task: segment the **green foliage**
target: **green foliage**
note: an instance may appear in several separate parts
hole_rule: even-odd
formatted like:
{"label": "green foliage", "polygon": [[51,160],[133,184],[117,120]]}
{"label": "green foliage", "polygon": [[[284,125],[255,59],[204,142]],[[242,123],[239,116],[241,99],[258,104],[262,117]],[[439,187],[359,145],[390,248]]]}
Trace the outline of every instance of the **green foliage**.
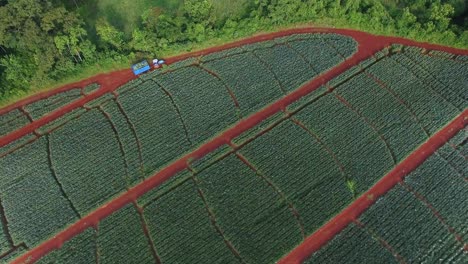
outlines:
{"label": "green foliage", "polygon": [[157,44],[157,40],[155,36],[155,34],[151,34],[147,31],[143,31],[139,29],[135,29],[132,34],[132,39],[130,43],[129,44],[132,49],[136,51],[141,51],[145,52],[152,53],[156,50]]}
{"label": "green foliage", "polygon": [[55,79],[62,77],[64,72],[69,72],[75,68],[75,63],[81,62],[92,53],[94,47],[92,43],[86,39],[87,33],[83,28],[83,23],[75,12],[68,11],[62,6],[55,7],[48,1],[20,0],[16,1],[10,1],[5,5],[0,7],[0,46],[4,53],[0,55],[0,64],[5,68],[0,73],[6,82],[2,86],[0,91],[2,95],[14,94],[16,90],[27,90],[34,83],[39,84],[50,78]]}
{"label": "green foliage", "polygon": [[113,26],[106,20],[104,19],[100,19],[96,24],[96,31],[101,40],[104,45],[114,48],[118,50],[122,50],[124,46],[124,33],[118,30]]}
{"label": "green foliage", "polygon": [[211,1],[207,0],[185,0],[183,4],[183,8],[185,16],[188,20],[194,23],[197,23],[206,24],[210,21],[213,8],[212,3]]}
{"label": "green foliage", "polygon": [[54,81],[62,81],[94,68],[96,63],[106,64],[117,60],[121,65],[131,63],[127,59],[137,53],[160,56],[207,46],[214,41],[221,43],[258,32],[296,24],[310,23],[322,25],[359,29],[378,34],[403,36],[419,40],[459,47],[468,47],[468,34],[467,3],[462,0],[283,0],[228,1],[220,0],[171,0],[153,1],[145,0],[137,1],[123,0],[118,3],[108,0],[84,0],[74,4],[64,0],[46,0],[42,1],[26,0],[3,0],[0,5],[0,100],[23,93],[34,88],[48,85]]}

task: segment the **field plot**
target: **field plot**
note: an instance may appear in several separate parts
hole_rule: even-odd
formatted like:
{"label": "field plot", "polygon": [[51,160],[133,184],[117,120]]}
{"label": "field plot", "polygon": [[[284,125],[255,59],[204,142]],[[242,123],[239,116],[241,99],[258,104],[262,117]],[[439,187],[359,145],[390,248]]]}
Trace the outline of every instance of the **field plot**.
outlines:
{"label": "field plot", "polygon": [[17,109],[13,110],[0,116],[0,135],[5,135],[29,123],[30,121],[25,113]]}
{"label": "field plot", "polygon": [[10,110],[5,113],[0,112],[0,137],[21,128],[31,122],[40,118],[49,113],[82,97],[87,94],[91,93],[100,87],[96,84],[92,84],[81,88],[74,88],[59,92],[47,97],[44,97],[34,101],[28,102],[27,101],[16,108]]}
{"label": "field plot", "polygon": [[[329,67],[317,72],[304,63],[297,65],[308,75],[298,75],[292,66],[275,73],[272,69],[275,62],[261,56],[283,56],[282,62],[293,65],[298,57],[283,39],[277,43],[272,40],[247,49],[233,49],[210,54],[198,61],[192,58],[176,63],[166,70],[156,71],[119,88],[113,93],[108,93],[63,116],[37,129],[35,138],[27,141],[20,139],[3,148],[0,161],[2,182],[0,200],[4,207],[2,211],[14,244],[23,243],[30,247],[37,245],[41,236],[46,239],[49,235],[33,232],[30,228],[38,228],[51,235],[92,211],[110,199],[141,181],[158,169],[236,123],[241,118],[254,112],[294,90],[335,64],[342,62],[345,58],[330,62]],[[31,122],[80,97],[94,92],[97,87],[93,85],[80,89],[72,89],[25,105],[22,111],[11,112],[1,117],[12,124],[16,115],[28,116]],[[306,34],[300,36],[300,41],[320,44],[332,36],[345,42],[346,49],[340,50],[328,49],[329,56],[337,57],[338,51],[350,56],[356,51],[356,43],[351,38],[332,34]],[[15,203],[19,210],[34,200],[17,199],[15,191],[18,186],[31,191],[30,199],[48,199],[49,210],[40,209],[18,212],[13,208]],[[47,229],[38,217],[47,213],[54,214],[57,210],[64,210],[71,213],[47,223]],[[217,68],[210,65],[224,64],[223,72],[219,74]],[[288,82],[276,79],[276,74],[295,82]],[[229,76],[223,76],[225,69],[229,69]],[[280,81],[282,86],[287,87],[283,92],[280,88]],[[49,190],[39,197],[41,190]],[[32,218],[23,214],[38,215]],[[258,82],[259,75],[265,82]],[[14,128],[21,128],[21,123]]]}
{"label": "field plot", "polygon": [[[41,248],[39,263],[192,263],[273,263],[281,259],[349,205],[443,128],[466,113],[468,68],[466,61],[447,53],[423,50],[415,47],[384,44],[376,55],[366,56],[368,49],[357,50],[357,42],[350,37],[336,34],[293,34],[186,58],[107,92],[37,129],[33,135],[10,142],[0,150],[0,225],[0,260],[13,258],[32,248]],[[466,207],[466,130],[463,129],[420,167],[308,260],[312,262],[375,261],[380,255],[390,262],[425,260],[430,262],[440,258],[464,261],[463,247],[468,231],[465,223]],[[434,70],[440,63],[456,72]],[[28,190],[25,197],[18,189]],[[417,221],[420,232],[412,226]]]}
{"label": "field plot", "polygon": [[[339,234],[327,245],[313,255],[306,263],[343,263],[351,260],[377,263],[385,259],[384,263],[415,262],[432,262],[436,260],[445,263],[466,263],[468,259],[466,252],[466,242],[468,238],[468,227],[465,219],[468,214],[468,184],[465,178],[467,174],[461,174],[458,167],[454,166],[442,153],[442,149],[450,148],[454,152],[462,146],[455,146],[448,143],[431,156],[416,170],[407,176],[405,180],[396,186],[380,199],[358,219]],[[467,138],[467,132],[463,131],[458,134]]]}

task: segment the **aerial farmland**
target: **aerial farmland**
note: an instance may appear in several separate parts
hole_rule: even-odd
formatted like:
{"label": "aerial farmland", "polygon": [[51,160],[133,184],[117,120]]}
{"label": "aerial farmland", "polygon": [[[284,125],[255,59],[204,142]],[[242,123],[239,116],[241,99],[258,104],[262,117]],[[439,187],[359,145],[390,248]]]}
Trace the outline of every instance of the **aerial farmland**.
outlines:
{"label": "aerial farmland", "polygon": [[257,36],[215,48],[168,58],[165,67],[135,77],[129,70],[101,76],[22,100],[1,110],[0,199],[1,219],[0,254],[2,262],[27,263],[342,263],[351,258],[355,263],[383,259],[387,263],[443,260],[462,263],[466,261],[467,169],[466,165],[468,64],[467,51],[347,30],[309,29],[305,28]]}

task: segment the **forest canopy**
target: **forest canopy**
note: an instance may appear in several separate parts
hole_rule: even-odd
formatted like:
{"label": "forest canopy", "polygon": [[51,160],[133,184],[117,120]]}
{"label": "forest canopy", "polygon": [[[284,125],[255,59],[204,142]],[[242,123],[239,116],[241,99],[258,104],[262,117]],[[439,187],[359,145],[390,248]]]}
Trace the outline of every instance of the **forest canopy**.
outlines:
{"label": "forest canopy", "polygon": [[358,29],[378,34],[395,35],[452,46],[468,48],[468,3],[463,0],[238,0],[234,1],[214,0],[163,0],[158,2],[146,0],[129,1],[89,0],[0,0],[0,101],[23,95],[31,90],[49,85],[80,74],[98,65],[108,65],[114,63],[130,63],[135,59],[170,54],[206,45],[216,39],[225,42],[261,31],[301,24],[332,26]]}

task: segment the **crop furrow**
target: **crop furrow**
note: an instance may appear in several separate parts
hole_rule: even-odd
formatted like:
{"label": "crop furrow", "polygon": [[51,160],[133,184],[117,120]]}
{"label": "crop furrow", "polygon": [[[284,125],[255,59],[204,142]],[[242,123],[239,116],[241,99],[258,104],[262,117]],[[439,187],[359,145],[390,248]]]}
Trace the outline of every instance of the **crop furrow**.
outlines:
{"label": "crop furrow", "polygon": [[133,202],[133,204],[136,210],[140,220],[144,234],[150,247],[150,250],[156,264],[160,264],[162,263],[160,258],[157,252],[155,244],[152,238],[148,227],[147,222],[143,213],[144,209],[137,204],[137,202]]}
{"label": "crop furrow", "polygon": [[461,130],[463,129],[468,121],[468,109],[456,117],[416,149],[384,176],[374,185],[353,202],[311,235],[307,237],[305,241],[281,259],[278,263],[283,264],[300,263],[319,250],[350,224],[357,219],[380,198],[415,170],[422,164],[441,147],[445,144]]}
{"label": "crop furrow", "polygon": [[[280,88],[284,94],[287,94],[287,92],[283,84],[280,80],[276,73],[275,73],[270,65],[254,52],[256,51],[251,51],[250,53],[263,65],[265,69],[266,69],[270,72]],[[276,63],[275,61],[274,63]]]}
{"label": "crop furrow", "polygon": [[[395,62],[399,64],[403,67],[407,69],[409,73],[422,82],[427,87],[439,97],[446,102],[451,105],[458,110],[461,111],[463,110],[445,97],[438,91],[434,88],[432,84],[426,81],[414,71],[414,69],[396,59],[392,58]],[[420,66],[423,70],[427,72],[429,76],[433,77],[433,79],[440,83],[448,90],[452,90],[443,83],[434,77],[425,69],[421,66]],[[403,55],[417,65],[419,65],[414,59],[409,56],[407,56],[403,51]],[[462,99],[466,101],[463,97]]]}
{"label": "crop furrow", "polygon": [[222,237],[223,241],[234,256],[242,263],[246,263],[246,261],[244,260],[239,252],[229,239],[225,236],[224,232],[221,227],[217,224],[216,217],[214,213],[210,208],[202,189],[200,187],[199,181],[193,170],[189,167],[188,168],[191,174],[190,178],[197,189],[198,194],[202,201],[207,212],[209,216],[210,221],[213,227],[220,236]]}
{"label": "crop furrow", "polygon": [[[263,173],[258,170],[245,156],[236,151],[235,154],[237,158],[241,161],[254,172],[258,176],[264,181],[265,181],[270,188],[278,195],[280,199],[285,201],[287,203],[290,210],[296,220],[301,232],[302,237],[304,240],[306,236],[304,224],[302,218],[299,213],[292,201],[286,197],[286,196],[278,186],[276,186],[274,182],[267,176]],[[231,143],[231,147],[236,150],[237,146]]]}
{"label": "crop furrow", "polygon": [[336,154],[322,139],[315,133],[299,120],[298,118],[291,116],[289,119],[296,125],[298,126],[309,134],[312,138],[319,143],[332,158],[337,166],[345,181],[351,180],[349,176],[345,173],[345,169],[344,166],[339,160]]}
{"label": "crop furrow", "polygon": [[172,94],[161,84],[155,80],[153,78],[152,80],[157,86],[161,88],[161,89],[169,98],[176,112],[183,127],[185,135],[185,137],[187,141],[192,147],[193,143],[190,138],[187,126],[181,113],[180,109],[177,104],[176,104]]}
{"label": "crop furrow", "polygon": [[370,236],[377,241],[382,247],[390,252],[395,258],[399,263],[406,264],[407,262],[388,242],[371,229],[365,226],[365,225],[357,219],[353,221],[355,225],[362,229]]}
{"label": "crop furrow", "polygon": [[199,64],[196,66],[205,71],[220,81],[223,85],[229,94],[236,108],[236,112],[238,113],[240,120],[242,117],[239,102],[232,90],[226,82],[215,72],[207,68],[200,64]]}
{"label": "crop furrow", "polygon": [[128,168],[128,163],[123,144],[121,140],[117,129],[116,126],[112,120],[110,115],[100,106],[96,108],[101,112],[108,122],[112,129],[115,138],[118,144],[122,159],[125,170],[125,176],[126,174],[125,180],[127,188],[131,185],[131,181]]}
{"label": "crop furrow", "polygon": [[462,177],[466,180],[468,180],[468,176],[465,176],[463,172],[452,162],[438,152],[435,153],[446,162],[450,167],[454,169],[454,170],[458,175]]}
{"label": "crop furrow", "polygon": [[400,104],[405,107],[405,108],[411,115],[413,119],[421,128],[429,139],[430,135],[431,136],[428,130],[423,126],[421,121],[416,114],[416,113],[408,103],[403,99],[387,84],[382,80],[380,79],[375,75],[365,70],[363,72],[371,79],[381,88],[383,89],[392,95],[399,103]]}
{"label": "crop furrow", "polygon": [[439,212],[427,199],[427,198],[410,186],[403,181],[402,180],[399,184],[407,191],[410,193],[428,208],[431,212],[435,218],[445,226],[448,230],[461,245],[465,244],[461,236],[456,231],[453,227],[449,225],[442,215]]}
{"label": "crop furrow", "polygon": [[14,242],[12,237],[9,231],[8,225],[8,221],[6,217],[5,210],[2,203],[2,201],[0,198],[0,223],[2,227],[3,230],[2,230],[6,238],[10,248],[13,248],[14,246]]}
{"label": "crop furrow", "polygon": [[390,146],[388,142],[388,141],[372,122],[350,103],[344,98],[338,94],[335,89],[334,94],[334,96],[342,103],[351,110],[363,120],[377,135],[380,139],[385,145],[393,161],[394,165],[398,164],[397,163],[397,159],[394,152]]}
{"label": "crop furrow", "polygon": [[114,100],[120,112],[124,118],[126,122],[130,128],[134,137],[137,147],[138,151],[138,155],[140,164],[140,170],[143,170],[144,166],[143,164],[142,149],[142,145],[140,140],[136,131],[136,127],[135,126],[125,111],[123,107],[118,98],[119,95],[115,92],[114,93]]}
{"label": "crop furrow", "polygon": [[59,181],[54,165],[53,166],[52,151],[49,136],[50,135],[46,135],[45,138],[46,138],[47,150],[47,155],[48,165],[54,180],[58,186],[60,191],[61,195],[66,199],[74,213],[77,217],[79,219],[81,219],[81,216],[79,212],[70,198],[65,191],[61,182]]}
{"label": "crop furrow", "polygon": [[34,120],[31,115],[24,107],[20,107],[19,109],[26,117],[31,124]]}

